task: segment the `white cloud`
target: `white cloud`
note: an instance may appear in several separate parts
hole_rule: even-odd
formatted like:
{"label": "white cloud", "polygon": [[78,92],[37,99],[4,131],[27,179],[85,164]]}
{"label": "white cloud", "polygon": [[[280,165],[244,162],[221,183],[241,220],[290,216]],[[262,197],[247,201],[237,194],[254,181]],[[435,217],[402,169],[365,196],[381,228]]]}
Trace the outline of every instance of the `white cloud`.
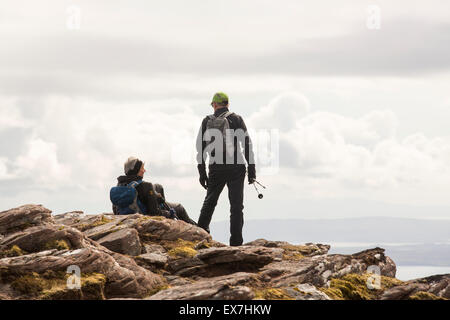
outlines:
{"label": "white cloud", "polygon": [[20,111],[16,106],[17,99],[11,97],[7,97],[1,96],[0,103],[0,111],[1,115],[0,120],[0,131],[11,128],[24,128],[28,127],[32,124],[29,120],[25,119]]}
{"label": "white cloud", "polygon": [[34,185],[39,188],[44,188],[57,189],[63,183],[69,183],[70,179],[70,164],[63,164],[58,160],[57,151],[57,145],[43,140],[40,138],[33,138],[29,141],[27,152],[16,159],[14,163],[16,175],[17,178],[27,178],[29,185]]}
{"label": "white cloud", "polygon": [[[397,137],[398,119],[391,110],[375,110],[357,119],[328,112],[305,112],[307,104],[302,98],[291,104],[279,104],[285,94],[277,97],[270,103],[251,118],[255,126],[269,128],[275,123],[281,130],[281,145],[288,145],[289,149],[281,149],[280,158],[291,158],[290,165],[280,174],[279,181],[293,177],[298,178],[292,182],[302,196],[340,197],[353,196],[374,197],[378,200],[394,199],[404,201],[410,197],[417,203],[435,203],[448,204],[448,197],[444,196],[445,190],[436,190],[434,195],[425,195],[434,184],[450,188],[450,140],[443,137],[429,139],[421,132],[403,138]],[[285,119],[279,119],[275,114],[287,105]]]}

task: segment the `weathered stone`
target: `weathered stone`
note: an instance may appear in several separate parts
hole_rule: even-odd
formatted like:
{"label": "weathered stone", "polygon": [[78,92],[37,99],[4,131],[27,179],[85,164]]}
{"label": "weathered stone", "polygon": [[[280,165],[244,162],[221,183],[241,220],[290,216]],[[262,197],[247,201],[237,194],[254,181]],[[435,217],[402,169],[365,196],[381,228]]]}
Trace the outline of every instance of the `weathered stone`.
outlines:
{"label": "weathered stone", "polygon": [[254,293],[249,289],[243,287],[247,284],[249,284],[255,281],[255,274],[238,272],[231,275],[224,276],[198,281],[197,282],[163,290],[148,298],[150,300],[246,300],[254,298]]}
{"label": "weathered stone", "polygon": [[181,276],[194,276],[213,277],[241,271],[250,272],[254,272],[263,266],[275,260],[281,260],[282,254],[282,250],[277,248],[271,248],[248,246],[242,246],[240,247],[226,247],[203,249],[193,258],[171,261],[169,263],[169,270]]}
{"label": "weathered stone", "polygon": [[450,299],[450,274],[445,274],[443,275],[437,275],[414,280],[408,281],[403,285],[396,286],[385,291],[382,295],[380,299],[383,300],[399,300],[408,299],[419,292],[426,292],[441,298]]}
{"label": "weathered stone", "polygon": [[331,300],[327,295],[319,290],[314,286],[309,284],[300,284],[296,286],[284,288],[285,291],[292,297],[296,300]]}
{"label": "weathered stone", "polygon": [[145,269],[140,267],[131,259],[125,256],[113,253],[105,248],[100,248],[89,247],[80,249],[68,251],[49,250],[22,256],[9,258],[0,259],[0,268],[6,268],[8,273],[17,274],[29,274],[34,272],[40,274],[44,273],[49,270],[57,272],[66,272],[68,267],[74,265],[79,267],[82,273],[97,273],[104,274],[108,280],[105,289],[105,293],[107,297],[118,297],[122,296],[141,297],[159,285],[163,282],[162,278]]}
{"label": "weathered stone", "polygon": [[49,224],[51,224],[54,222],[51,215],[51,211],[47,209],[40,205],[30,205],[32,204],[22,206],[12,209],[0,212],[0,234],[4,235],[13,232],[19,231],[34,226]]}
{"label": "weathered stone", "polygon": [[144,244],[144,252],[146,253],[150,253],[163,254],[167,252],[167,250],[162,246],[157,244],[153,244],[149,243],[151,244]]}
{"label": "weathered stone", "polygon": [[115,252],[124,254],[132,256],[137,256],[141,254],[142,247],[139,238],[139,236],[136,230],[132,228],[125,228],[118,231],[110,233],[106,236],[96,241],[99,242],[98,243]]}
{"label": "weathered stone", "polygon": [[[288,261],[274,262],[268,265],[263,268],[263,274],[273,274],[274,269],[276,273],[282,272],[280,276],[272,278],[271,282],[273,286],[278,287],[290,286],[291,284],[308,283],[318,287],[323,287],[331,278],[339,278],[347,274],[352,273],[360,274],[368,272],[368,266],[375,265],[379,267],[382,275],[392,277],[395,273],[396,267],[392,260],[384,255],[384,249],[379,248],[375,248],[351,255],[341,255],[337,254],[306,257],[298,261]],[[374,258],[376,254],[378,258]]]}
{"label": "weathered stone", "polygon": [[[136,214],[125,216],[117,216],[110,214],[88,215],[80,211],[70,212],[52,217],[49,210],[41,206],[28,205],[0,212],[0,299],[137,299],[153,294],[149,299],[290,299],[307,300],[348,299],[450,299],[450,275],[440,275],[403,282],[395,279],[396,267],[394,262],[384,254],[384,248],[369,249],[350,255],[328,254],[329,245],[308,243],[301,245],[293,245],[283,241],[256,240],[239,247],[230,247],[215,241],[202,229],[182,221]],[[85,281],[90,289],[68,290],[64,284],[67,268],[74,265],[80,268]],[[374,291],[367,290],[368,267],[380,268],[382,288]]]}
{"label": "weathered stone", "polygon": [[139,265],[152,266],[158,267],[160,268],[164,267],[168,260],[168,259],[167,255],[155,253],[148,253],[137,256],[135,259],[138,263]]}
{"label": "weathered stone", "polygon": [[258,239],[248,243],[244,246],[261,246],[271,248],[281,248],[287,251],[296,251],[304,256],[308,256],[321,255],[327,254],[330,248],[330,245],[319,244],[307,243],[303,245],[293,245],[287,242],[283,241],[269,241],[265,239]]}
{"label": "weathered stone", "polygon": [[180,239],[188,241],[200,241],[206,239],[211,239],[211,236],[206,231],[199,227],[192,225],[180,220],[165,219],[160,217],[153,218],[149,217],[137,225],[136,228],[140,235],[149,239],[150,240],[163,241],[161,240],[174,241]]}
{"label": "weathered stone", "polygon": [[76,229],[59,225],[44,225],[27,228],[26,230],[10,234],[0,241],[0,252],[15,245],[27,252],[38,252],[44,250],[56,248],[61,250],[66,249],[76,249],[85,247],[89,244],[82,233]]}

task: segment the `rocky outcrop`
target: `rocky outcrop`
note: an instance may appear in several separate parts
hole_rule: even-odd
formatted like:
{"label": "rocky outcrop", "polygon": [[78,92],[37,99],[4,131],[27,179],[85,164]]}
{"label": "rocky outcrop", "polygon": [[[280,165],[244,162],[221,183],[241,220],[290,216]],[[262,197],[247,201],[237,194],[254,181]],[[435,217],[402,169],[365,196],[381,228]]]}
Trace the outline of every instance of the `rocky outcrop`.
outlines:
{"label": "rocky outcrop", "polygon": [[[79,211],[52,216],[50,210],[38,205],[28,205],[0,212],[0,299],[149,299],[153,300],[180,299],[277,299],[300,300],[360,299],[450,299],[450,275],[443,275],[403,282],[395,278],[396,264],[378,247],[350,255],[328,254],[330,245],[309,243],[300,245],[293,245],[287,242],[259,239],[237,247],[230,247],[214,240],[204,230],[181,221],[140,215],[118,216],[110,214],[87,215]],[[73,279],[70,269],[76,266],[81,271],[80,284],[75,288],[68,286]],[[370,271],[380,272],[377,276]]]}
{"label": "rocky outcrop", "polygon": [[381,297],[382,300],[398,300],[410,298],[415,299],[433,299],[441,298],[450,299],[450,274],[444,275],[437,275],[420,279],[410,281],[401,285],[389,289],[384,292]]}
{"label": "rocky outcrop", "polygon": [[[3,235],[0,246],[0,278],[2,285],[1,293],[10,298],[68,298],[92,296],[83,293],[83,285],[78,295],[68,290],[66,284],[68,276],[67,271],[69,267],[76,266],[81,272],[81,280],[92,280],[92,275],[100,275],[97,279],[97,293],[96,298],[101,297],[109,298],[116,297],[144,297],[164,284],[165,280],[160,276],[140,266],[130,257],[113,252],[87,237],[79,230],[66,225],[56,224],[50,215],[50,211],[40,206],[28,205],[0,213]],[[18,218],[20,222],[15,222],[14,218]],[[89,291],[93,286],[89,282]],[[10,226],[4,222],[11,222]]]}

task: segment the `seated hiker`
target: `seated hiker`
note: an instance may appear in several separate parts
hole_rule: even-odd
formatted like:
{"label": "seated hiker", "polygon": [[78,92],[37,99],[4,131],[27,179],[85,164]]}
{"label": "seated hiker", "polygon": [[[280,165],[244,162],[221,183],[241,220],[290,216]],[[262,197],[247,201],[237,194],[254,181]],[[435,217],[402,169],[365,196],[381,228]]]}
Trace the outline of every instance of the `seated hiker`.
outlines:
{"label": "seated hiker", "polygon": [[145,172],[144,162],[134,157],[130,157],[124,164],[125,175],[117,177],[118,182],[117,187],[113,187],[110,193],[110,197],[113,204],[113,213],[119,215],[123,215],[137,213],[154,216],[164,216],[168,218],[177,218],[191,224],[197,225],[194,221],[190,219],[184,207],[180,204],[176,203],[166,202],[162,185],[158,184],[153,185],[152,183],[143,181],[143,177]]}

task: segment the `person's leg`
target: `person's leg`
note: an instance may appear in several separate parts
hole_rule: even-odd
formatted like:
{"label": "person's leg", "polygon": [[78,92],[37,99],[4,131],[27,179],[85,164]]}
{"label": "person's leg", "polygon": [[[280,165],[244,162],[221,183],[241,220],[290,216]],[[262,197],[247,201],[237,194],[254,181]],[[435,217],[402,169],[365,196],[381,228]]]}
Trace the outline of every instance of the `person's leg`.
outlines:
{"label": "person's leg", "polygon": [[209,173],[207,193],[201,210],[198,222],[198,226],[202,228],[208,232],[210,232],[209,227],[215,207],[217,204],[218,199],[226,183],[226,171],[224,175],[224,173],[220,171],[210,171]]}
{"label": "person's leg", "polygon": [[162,185],[157,183],[156,183],[152,186],[154,186],[154,190],[163,196],[163,198],[165,198],[164,189]]}
{"label": "person's leg", "polygon": [[227,180],[228,193],[230,204],[230,231],[231,235],[230,240],[230,246],[238,246],[242,245],[243,241],[242,232],[244,222],[243,215],[243,195],[245,175],[245,166],[239,166],[233,170],[228,181]]}
{"label": "person's leg", "polygon": [[174,209],[178,218],[190,224],[197,225],[197,223],[190,218],[185,209],[181,204],[177,203],[166,202],[169,207]]}

